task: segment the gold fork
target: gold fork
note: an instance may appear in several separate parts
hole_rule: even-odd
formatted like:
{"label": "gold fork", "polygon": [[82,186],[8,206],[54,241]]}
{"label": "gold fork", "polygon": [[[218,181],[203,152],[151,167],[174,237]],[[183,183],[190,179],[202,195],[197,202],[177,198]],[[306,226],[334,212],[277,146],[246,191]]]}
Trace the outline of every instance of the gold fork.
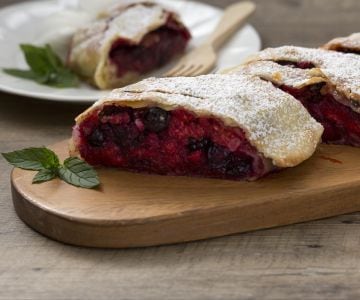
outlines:
{"label": "gold fork", "polygon": [[164,75],[168,77],[179,76],[196,76],[207,73],[213,69],[217,61],[217,55],[216,53],[219,49],[239,28],[243,26],[245,22],[255,10],[256,7],[254,3],[246,1],[234,4],[227,7],[218,25],[215,30],[205,43],[190,52],[181,59],[177,65]]}

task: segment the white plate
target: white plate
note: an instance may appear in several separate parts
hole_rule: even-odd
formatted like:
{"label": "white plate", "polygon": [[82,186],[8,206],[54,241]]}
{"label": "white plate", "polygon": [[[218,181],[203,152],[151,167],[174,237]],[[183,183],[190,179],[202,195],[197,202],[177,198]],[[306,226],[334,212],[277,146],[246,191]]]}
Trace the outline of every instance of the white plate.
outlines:
{"label": "white plate", "polygon": [[[75,30],[93,19],[97,11],[114,0],[45,0],[43,1],[34,1],[13,5],[0,10],[0,68],[28,68],[19,47],[19,43],[29,43],[42,45],[49,42],[62,57],[66,56],[67,46],[71,36]],[[53,88],[30,81],[10,76],[0,71],[0,90],[11,93],[52,101],[91,103],[103,96],[108,91],[100,91],[84,83],[78,88],[69,88],[63,89]],[[212,32],[222,14],[222,10],[205,4],[183,0],[158,0],[158,1],[179,12],[185,24],[190,28],[193,38],[188,50],[198,45]],[[259,36],[255,29],[250,24],[241,29],[221,51],[217,67],[219,69],[227,68],[240,63],[248,56],[260,50],[261,44]],[[155,72],[148,74],[148,76],[161,76],[172,64],[165,67]]]}

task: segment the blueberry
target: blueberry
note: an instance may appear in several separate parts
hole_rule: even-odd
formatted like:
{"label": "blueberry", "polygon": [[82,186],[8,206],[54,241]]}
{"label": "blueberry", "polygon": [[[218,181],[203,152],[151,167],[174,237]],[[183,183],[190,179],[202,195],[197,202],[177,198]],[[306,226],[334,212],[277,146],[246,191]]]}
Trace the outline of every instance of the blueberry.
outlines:
{"label": "blueberry", "polygon": [[230,151],[224,147],[217,145],[211,145],[213,146],[209,147],[207,155],[208,159],[209,166],[214,169],[225,169],[227,164],[227,159],[230,153]]}
{"label": "blueberry", "polygon": [[236,177],[243,177],[247,175],[251,170],[252,162],[251,158],[247,157],[237,157],[226,148],[222,146],[216,144],[209,147],[208,154],[208,163],[211,169],[215,169],[220,172],[229,176]]}
{"label": "blueberry", "polygon": [[103,144],[105,140],[105,138],[103,132],[98,128],[96,128],[90,135],[88,138],[88,143],[92,146],[97,147],[101,147]]}
{"label": "blueberry", "polygon": [[199,150],[207,151],[210,146],[212,145],[212,141],[211,140],[207,138],[203,138],[199,140],[198,140],[194,138],[190,137],[188,141],[188,145],[187,146],[190,152],[196,151]]}
{"label": "blueberry", "polygon": [[156,132],[156,133],[162,131],[166,129],[169,123],[170,117],[168,112],[160,108],[156,107],[152,107],[147,111],[145,115],[144,122],[145,128],[149,130],[149,131]]}
{"label": "blueberry", "polygon": [[251,163],[250,159],[244,158],[243,159],[239,158],[233,158],[233,156],[230,160],[229,158],[226,169],[226,174],[230,176],[239,177],[241,177],[247,175],[251,169]]}

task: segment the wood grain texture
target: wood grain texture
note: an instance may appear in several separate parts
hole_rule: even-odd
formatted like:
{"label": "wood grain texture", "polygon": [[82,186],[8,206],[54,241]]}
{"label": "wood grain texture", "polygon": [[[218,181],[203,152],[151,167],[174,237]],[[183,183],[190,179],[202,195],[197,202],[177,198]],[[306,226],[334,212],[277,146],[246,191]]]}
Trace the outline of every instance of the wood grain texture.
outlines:
{"label": "wood grain texture", "polygon": [[[38,185],[31,184],[35,172],[15,169],[12,174],[13,201],[17,213],[24,222],[45,235],[62,242],[82,246],[114,248],[141,247],[185,242],[307,221],[356,211],[360,211],[360,149],[349,147],[321,145],[313,157],[296,168],[291,168],[254,182],[242,182],[197,178],[135,174],[107,168],[99,168],[98,172],[102,183],[98,189],[80,189],[67,184],[58,179]],[[66,140],[51,147],[63,161],[68,155],[68,141]]]}
{"label": "wood grain texture", "polygon": [[[331,300],[360,298],[360,214],[358,213],[312,222],[186,244],[127,250],[99,250],[78,248],[57,243],[38,234],[26,226],[17,218],[12,205],[9,178],[11,168],[0,158],[0,299],[68,300],[91,299],[247,299],[287,300],[292,299],[317,299]],[[250,21],[261,33],[265,47],[289,44],[316,46],[335,36],[346,35],[360,29],[360,0],[256,0],[258,10]],[[44,103],[17,96],[0,93],[0,153],[28,146],[47,145],[69,137],[73,118],[86,107]],[[206,0],[221,7],[234,2],[227,0]],[[15,0],[0,0],[0,6],[21,1]]]}

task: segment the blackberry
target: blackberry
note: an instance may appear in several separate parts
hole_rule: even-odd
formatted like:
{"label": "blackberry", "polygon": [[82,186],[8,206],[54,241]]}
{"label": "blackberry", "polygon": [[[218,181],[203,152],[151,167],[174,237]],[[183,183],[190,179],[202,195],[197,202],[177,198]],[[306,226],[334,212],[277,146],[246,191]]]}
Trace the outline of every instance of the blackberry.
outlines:
{"label": "blackberry", "polygon": [[211,145],[213,146],[209,147],[207,155],[208,159],[209,166],[214,169],[226,169],[227,163],[228,163],[227,159],[230,154],[230,151],[224,147],[217,145]]}
{"label": "blackberry", "polygon": [[88,143],[92,146],[97,147],[101,147],[103,144],[105,140],[105,138],[103,132],[98,128],[97,128],[89,135],[88,139]]}
{"label": "blackberry", "polygon": [[166,111],[160,108],[156,107],[151,107],[146,113],[144,119],[144,124],[146,129],[152,132],[156,133],[165,130],[168,126],[170,118],[169,113]]}
{"label": "blackberry", "polygon": [[250,159],[246,158],[245,159],[237,158],[232,158],[228,160],[228,161],[226,169],[226,174],[230,176],[239,177],[245,176],[248,175],[248,174],[251,169],[251,163]]}

